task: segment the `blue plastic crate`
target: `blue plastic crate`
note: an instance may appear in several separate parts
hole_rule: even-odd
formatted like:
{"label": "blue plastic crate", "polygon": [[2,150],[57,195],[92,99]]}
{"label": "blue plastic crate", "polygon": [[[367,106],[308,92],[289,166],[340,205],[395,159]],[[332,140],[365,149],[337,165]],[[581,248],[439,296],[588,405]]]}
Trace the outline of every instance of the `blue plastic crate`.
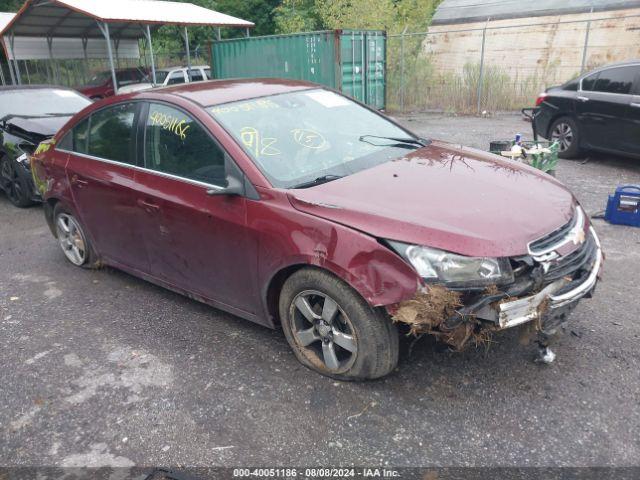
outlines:
{"label": "blue plastic crate", "polygon": [[628,185],[618,187],[613,195],[609,195],[605,216],[605,220],[613,224],[619,224],[640,227],[640,186],[636,185]]}

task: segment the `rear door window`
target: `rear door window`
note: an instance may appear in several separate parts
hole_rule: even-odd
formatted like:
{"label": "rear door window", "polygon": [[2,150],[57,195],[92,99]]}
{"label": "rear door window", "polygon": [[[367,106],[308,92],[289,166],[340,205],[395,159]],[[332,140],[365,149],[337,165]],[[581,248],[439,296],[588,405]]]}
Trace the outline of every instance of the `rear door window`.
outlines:
{"label": "rear door window", "polygon": [[88,153],[88,140],[89,122],[89,118],[87,118],[74,127],[71,134],[72,141],[72,145],[71,147],[72,151],[79,153],[86,154]]}
{"label": "rear door window", "polygon": [[595,73],[586,77],[582,80],[582,85],[581,89],[584,91],[593,91],[596,81],[598,77],[599,73]]}
{"label": "rear door window", "polygon": [[166,105],[151,103],[149,109],[145,131],[145,168],[173,175],[214,185],[223,185],[225,180],[225,154],[223,150],[200,124],[182,111]]}
{"label": "rear door window", "polygon": [[178,84],[185,83],[185,76],[183,71],[177,71],[170,74],[168,79],[167,84],[168,85]]}
{"label": "rear door window", "polygon": [[609,69],[601,72],[596,82],[593,90],[597,92],[623,94],[630,94],[635,78],[638,73],[638,67],[628,66]]}
{"label": "rear door window", "polygon": [[195,82],[198,81],[203,81],[204,79],[202,73],[199,69],[192,69],[191,72],[191,81]]}
{"label": "rear door window", "polygon": [[106,108],[93,114],[90,121],[88,153],[93,156],[109,160],[130,164],[135,164],[135,121],[139,105],[135,103],[128,103]]}

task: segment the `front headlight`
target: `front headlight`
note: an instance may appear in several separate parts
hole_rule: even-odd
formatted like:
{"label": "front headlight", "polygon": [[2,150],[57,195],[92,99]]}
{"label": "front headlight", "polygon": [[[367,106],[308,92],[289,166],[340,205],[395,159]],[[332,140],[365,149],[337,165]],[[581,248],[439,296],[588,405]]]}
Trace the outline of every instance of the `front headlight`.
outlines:
{"label": "front headlight", "polygon": [[509,260],[505,258],[477,257],[468,257],[445,251],[422,246],[405,244],[400,242],[388,241],[389,245],[412,265],[425,281],[433,283],[442,283],[450,287],[481,287],[496,284],[505,284],[513,281],[513,272]]}
{"label": "front headlight", "polygon": [[22,153],[22,154],[15,158],[16,162],[23,166],[26,170],[31,170],[31,158],[30,154],[26,153]]}

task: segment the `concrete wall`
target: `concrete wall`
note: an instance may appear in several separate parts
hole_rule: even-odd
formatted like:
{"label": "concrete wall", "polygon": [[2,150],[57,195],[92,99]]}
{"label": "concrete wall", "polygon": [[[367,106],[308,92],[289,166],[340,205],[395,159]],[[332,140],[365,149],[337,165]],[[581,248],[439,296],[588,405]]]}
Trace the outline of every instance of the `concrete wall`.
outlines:
{"label": "concrete wall", "polygon": [[[514,27],[487,31],[485,51],[485,65],[499,68],[508,74],[514,82],[525,82],[534,78],[548,85],[565,81],[580,73],[587,20],[608,17],[616,17],[612,20],[592,21],[587,52],[587,69],[613,62],[640,58],[640,8],[626,10],[512,19],[489,22],[489,27],[505,26]],[[440,33],[449,30],[459,30],[485,27],[485,21],[463,24],[432,26],[423,44],[423,51],[431,56],[436,72],[461,74],[466,63],[479,64],[483,31],[451,33]],[[557,24],[558,21],[584,20],[584,23]],[[532,23],[545,25],[539,26],[524,26]],[[635,18],[628,15],[639,15]]]}

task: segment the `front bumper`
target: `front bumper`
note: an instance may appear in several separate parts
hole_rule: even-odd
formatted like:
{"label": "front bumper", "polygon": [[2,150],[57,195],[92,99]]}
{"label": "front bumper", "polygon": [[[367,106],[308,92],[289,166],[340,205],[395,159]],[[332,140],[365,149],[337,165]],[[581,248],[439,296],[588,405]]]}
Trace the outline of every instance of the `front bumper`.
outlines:
{"label": "front bumper", "polygon": [[[597,249],[594,262],[588,275],[584,281],[567,291],[564,287],[569,283],[569,279],[560,279],[548,285],[534,295],[498,304],[497,321],[499,329],[510,328],[537,319],[553,322],[555,318],[565,313],[570,306],[593,291],[597,283],[603,261],[603,256],[600,242],[594,230],[590,226],[590,232],[596,243]],[[481,318],[488,313],[480,311],[477,316]]]}

